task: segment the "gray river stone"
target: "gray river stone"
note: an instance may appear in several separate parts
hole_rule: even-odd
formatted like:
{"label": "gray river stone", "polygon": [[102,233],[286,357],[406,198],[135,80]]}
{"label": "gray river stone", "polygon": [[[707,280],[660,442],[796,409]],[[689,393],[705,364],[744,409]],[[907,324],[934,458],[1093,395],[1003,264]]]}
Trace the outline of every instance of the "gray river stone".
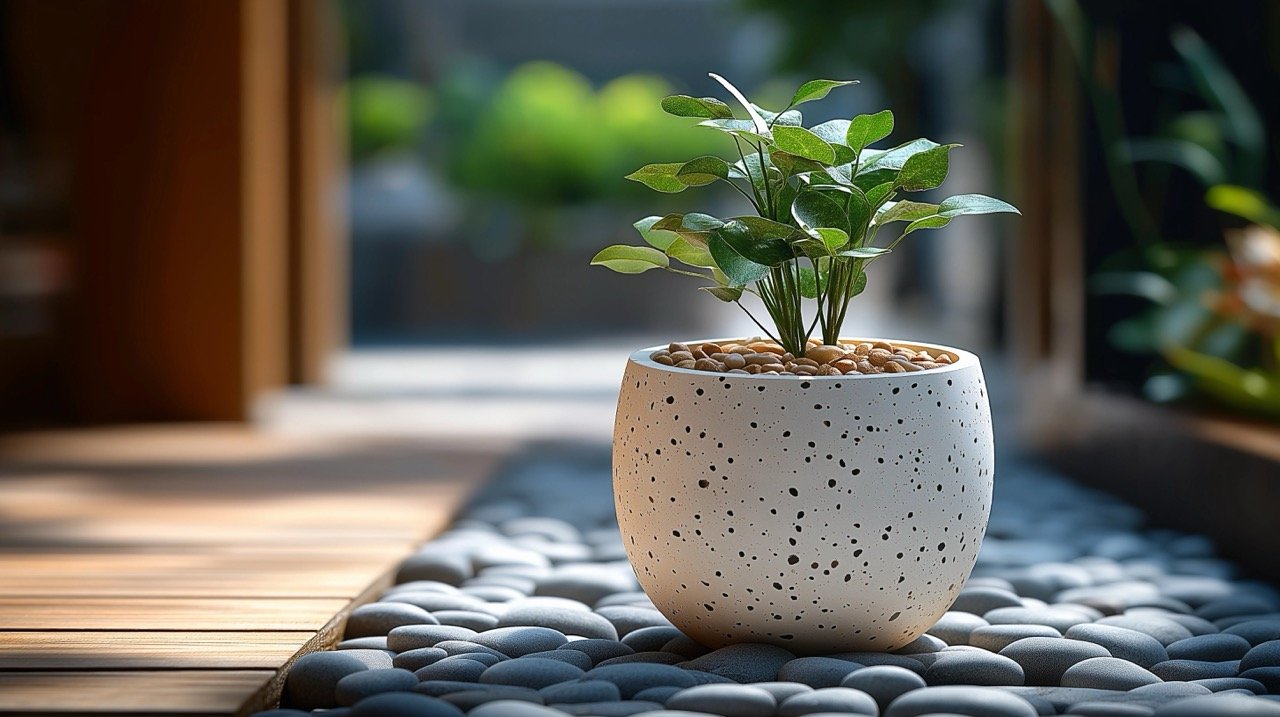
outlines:
{"label": "gray river stone", "polygon": [[569,650],[576,651],[586,654],[595,664],[605,660],[630,654],[634,654],[635,650],[622,642],[614,640],[585,639],[572,641],[560,646],[556,650]]}
{"label": "gray river stone", "polygon": [[927,687],[923,677],[905,668],[886,665],[866,667],[847,675],[842,681],[840,686],[858,689],[872,696],[882,711],[896,698],[910,691]]}
{"label": "gray river stone", "polygon": [[1268,701],[1261,698],[1249,697],[1242,695],[1213,695],[1185,699],[1161,706],[1155,711],[1155,717],[1280,717],[1280,703]]}
{"label": "gray river stone", "polygon": [[481,676],[489,667],[483,663],[468,659],[455,659],[453,660],[442,660],[418,669],[414,673],[420,681],[448,681],[477,682]]}
{"label": "gray river stone", "polygon": [[592,668],[594,664],[590,657],[583,653],[578,651],[557,649],[553,650],[531,653],[523,658],[536,658],[549,659],[563,662],[577,667],[585,671]]}
{"label": "gray river stone", "polygon": [[469,639],[477,644],[490,648],[510,657],[519,657],[530,653],[555,649],[567,642],[565,635],[554,629],[543,627],[533,627],[513,626],[511,627],[501,627],[477,634]]}
{"label": "gray river stone", "polygon": [[335,687],[335,698],[339,705],[352,706],[366,697],[387,692],[398,692],[410,690],[420,682],[413,672],[403,669],[393,668],[387,669],[368,670],[351,674],[339,680]]}
{"label": "gray river stone", "polygon": [[1240,660],[1252,648],[1248,641],[1237,635],[1219,633],[1200,635],[1172,643],[1166,648],[1170,659],[1187,659],[1211,661]]}
{"label": "gray river stone", "polygon": [[442,610],[469,610],[483,612],[489,612],[492,608],[486,601],[477,597],[459,593],[452,594],[436,592],[406,591],[387,595],[382,598],[381,603],[402,603],[414,605],[430,612]]}
{"label": "gray river stone", "polygon": [[503,690],[493,690],[494,685],[487,685],[473,689],[454,692],[441,696],[441,698],[465,711],[469,711],[480,705],[499,700],[515,700],[537,704],[545,704],[542,696],[536,691],[525,688],[505,686]]}
{"label": "gray river stone", "polygon": [[565,712],[546,706],[518,700],[499,700],[486,703],[476,707],[468,713],[468,717],[564,717]]}
{"label": "gray river stone", "polygon": [[614,594],[634,590],[637,585],[633,577],[617,570],[602,569],[594,567],[564,566],[538,581],[533,594],[569,598],[593,607],[602,598]]}
{"label": "gray river stone", "polygon": [[1280,666],[1280,640],[1272,640],[1253,646],[1240,660],[1240,670],[1247,670],[1260,667],[1273,667]]}
{"label": "gray river stone", "polygon": [[1178,681],[1187,682],[1195,680],[1225,677],[1233,677],[1238,674],[1240,661],[1205,661],[1178,659],[1158,663],[1150,668],[1152,672],[1165,681]]}
{"label": "gray river stone", "polygon": [[655,651],[644,651],[600,661],[597,666],[634,663],[651,663],[669,665],[675,665],[685,662],[684,656],[678,654],[657,650]]}
{"label": "gray river stone", "polygon": [[410,650],[427,647],[433,647],[439,643],[448,640],[469,640],[477,634],[474,630],[462,627],[439,625],[413,625],[394,628],[387,634],[387,643],[389,648],[397,652],[404,652]]}
{"label": "gray river stone", "polygon": [[1027,637],[1012,643],[1001,650],[999,654],[1015,661],[1023,668],[1026,685],[1050,686],[1059,684],[1064,672],[1074,664],[1096,657],[1112,657],[1106,648],[1091,642],[1051,637]]}
{"label": "gray river stone", "polygon": [[345,630],[345,637],[349,639],[371,636],[384,636],[394,628],[407,625],[436,625],[439,621],[429,612],[412,604],[393,602],[376,602],[357,607],[349,615]]}
{"label": "gray river stone", "polygon": [[1038,717],[1036,709],[1026,700],[1008,692],[990,688],[962,686],[925,687],[906,693],[897,699],[882,713],[882,717],[923,717],[927,715],[952,714],[976,717]]}
{"label": "gray river stone", "polygon": [[1260,681],[1239,677],[1215,678],[1192,681],[1195,683],[1206,687],[1215,692],[1243,689],[1248,690],[1256,694],[1267,694],[1268,690]]}
{"label": "gray river stone", "polygon": [[682,635],[669,641],[662,646],[661,651],[678,654],[688,659],[693,659],[706,654],[711,651],[710,649],[687,636]]}
{"label": "gray river stone", "polygon": [[447,653],[439,648],[428,647],[409,650],[395,655],[392,659],[393,667],[414,671],[439,661],[447,657]]}
{"label": "gray river stone", "polygon": [[558,704],[553,706],[570,715],[588,715],[592,717],[629,717],[633,715],[691,715],[695,713],[679,712],[669,712],[662,709],[662,704],[654,701],[634,700],[622,700],[624,701],[572,704]]}
{"label": "gray river stone", "polygon": [[1195,614],[1206,620],[1213,621],[1230,617],[1259,615],[1274,612],[1277,606],[1271,602],[1254,596],[1240,595],[1213,601],[1203,605],[1196,609]]}
{"label": "gray river stone", "polygon": [[1070,713],[1073,717],[1151,717],[1154,713],[1154,708],[1143,704],[1138,704],[1115,702],[1094,701],[1096,702],[1082,702],[1071,706]]}
{"label": "gray river stone", "polygon": [[489,567],[511,565],[531,566],[537,568],[549,568],[551,564],[549,559],[544,555],[536,551],[511,545],[495,544],[480,548],[472,556],[473,569],[478,573]]}
{"label": "gray river stone", "polygon": [[630,631],[622,637],[621,642],[636,652],[657,651],[670,641],[685,636],[678,629],[670,625],[643,627]]}
{"label": "gray river stone", "polygon": [[455,656],[470,655],[476,653],[482,653],[498,658],[499,660],[508,658],[508,656],[492,648],[467,640],[448,640],[436,643],[435,647],[444,650],[449,656]]}
{"label": "gray river stone", "polygon": [[403,583],[420,580],[427,581],[436,581],[449,585],[458,586],[473,575],[471,558],[463,554],[438,551],[414,554],[402,563],[396,574],[396,583]]}
{"label": "gray river stone", "polygon": [[899,667],[913,671],[922,676],[925,672],[926,666],[919,656],[898,655],[890,653],[864,652],[855,652],[839,653],[832,656],[840,659],[844,659],[867,666],[886,665]]}
{"label": "gray river stone", "polygon": [[1116,657],[1095,657],[1083,660],[1067,668],[1061,676],[1060,685],[1066,687],[1081,687],[1102,689],[1129,690],[1146,685],[1160,682],[1161,678],[1134,663]]}
{"label": "gray river stone", "polygon": [[448,655],[439,662],[444,662],[456,660],[469,660],[479,662],[487,666],[491,666],[505,659],[509,659],[477,646],[476,649],[482,649],[486,652],[469,652],[452,655]]}
{"label": "gray river stone", "polygon": [[537,516],[520,516],[503,521],[497,526],[499,531],[510,537],[535,536],[552,542],[567,543],[577,543],[582,542],[582,535],[577,527],[570,523],[556,518]]}
{"label": "gray river stone", "polygon": [[1257,681],[1263,684],[1271,695],[1280,695],[1280,667],[1254,667],[1240,672],[1239,676]]}
{"label": "gray river stone", "polygon": [[1089,617],[1075,610],[1050,607],[1014,607],[998,608],[989,612],[984,615],[985,620],[991,624],[1040,624],[1052,627],[1063,633],[1073,626],[1090,622]]}
{"label": "gray river stone", "polygon": [[1074,626],[1067,631],[1066,636],[1071,639],[1091,642],[1102,646],[1108,650],[1112,656],[1126,660],[1146,669],[1169,658],[1165,647],[1155,638],[1142,632],[1112,625],[1102,625],[1094,623]]}
{"label": "gray river stone", "polygon": [[596,612],[611,622],[614,626],[619,636],[625,638],[629,633],[645,627],[664,626],[674,628],[668,620],[657,610],[627,605],[611,605],[598,608]]}
{"label": "gray river stone", "polygon": [[993,652],[998,652],[1014,642],[1027,637],[1041,637],[1058,638],[1063,637],[1059,631],[1046,625],[1010,624],[1006,625],[991,625],[978,628],[969,635],[969,644]]}
{"label": "gray river stone", "polygon": [[751,686],[768,692],[780,703],[792,695],[805,693],[813,691],[813,688],[800,683],[780,681],[765,682],[753,683]]}
{"label": "gray river stone", "polygon": [[458,708],[442,700],[413,692],[397,692],[380,694],[365,698],[355,705],[350,712],[351,717],[463,717],[463,712]]}
{"label": "gray river stone", "polygon": [[390,650],[366,649],[348,649],[340,652],[361,661],[368,669],[378,669],[391,668],[394,666],[392,660],[396,653]]}
{"label": "gray river stone", "polygon": [[896,654],[911,655],[931,653],[936,652],[948,647],[948,644],[940,638],[927,633],[921,635],[910,643],[893,651]]}
{"label": "gray river stone", "polygon": [[978,686],[1023,685],[1025,680],[1023,668],[1012,659],[978,649],[937,653],[937,658],[927,669],[923,677],[929,685],[973,685]]}
{"label": "gray river stone", "polygon": [[377,635],[345,639],[337,645],[335,649],[342,650],[369,649],[384,650],[389,649],[385,635]]}
{"label": "gray river stone", "polygon": [[674,666],[645,663],[598,666],[586,672],[586,676],[591,679],[598,679],[611,682],[618,686],[624,698],[629,699],[638,692],[651,687],[666,686],[685,688],[698,684],[698,680],[688,671]]}
{"label": "gray river stone", "polygon": [[966,612],[948,611],[932,626],[927,630],[927,634],[937,637],[949,645],[968,645],[969,636],[975,629],[988,625],[988,621],[980,616]]}
{"label": "gray river stone", "polygon": [[529,626],[538,626],[556,630],[566,635],[570,634],[590,638],[615,640],[619,637],[612,623],[600,615],[591,612],[551,607],[528,606],[511,609],[499,619],[498,627]]}
{"label": "gray river stone", "polygon": [[585,674],[584,670],[562,661],[533,657],[521,657],[496,664],[486,669],[480,676],[478,681],[484,684],[509,685],[537,689],[580,678]]}
{"label": "gray river stone", "polygon": [[1131,614],[1105,617],[1094,624],[1116,626],[1130,629],[1147,634],[1153,637],[1166,647],[1176,641],[1194,637],[1190,630],[1173,620],[1153,614]]}
{"label": "gray river stone", "polygon": [[283,690],[290,706],[308,710],[337,707],[334,691],[337,684],[343,677],[368,670],[364,663],[343,651],[327,651],[307,654],[295,661],[288,673]]}
{"label": "gray river stone", "polygon": [[848,687],[830,687],[791,696],[780,704],[777,711],[778,717],[798,717],[805,715],[824,713],[833,713],[874,716],[879,714],[879,708],[875,700],[866,692]]}
{"label": "gray river stone", "polygon": [[1224,633],[1237,635],[1246,639],[1253,647],[1269,641],[1280,640],[1280,620],[1268,619],[1261,620],[1250,620],[1234,624],[1224,629]]}
{"label": "gray river stone", "polygon": [[499,618],[491,614],[466,610],[441,610],[432,613],[433,617],[442,625],[456,626],[470,629],[479,632],[498,626]]}
{"label": "gray river stone", "polygon": [[992,610],[1003,607],[1019,607],[1023,605],[1017,594],[1009,590],[994,587],[980,586],[966,586],[958,596],[950,611],[968,613],[980,616]]}
{"label": "gray river stone", "polygon": [[857,663],[826,657],[801,657],[792,660],[783,665],[778,672],[776,680],[801,683],[816,688],[840,686],[846,676],[864,666]]}
{"label": "gray river stone", "polygon": [[773,645],[758,643],[744,643],[723,647],[688,662],[689,668],[727,677],[741,683],[777,681],[779,671],[786,663],[796,658],[794,654],[783,648]]}
{"label": "gray river stone", "polygon": [[701,685],[682,690],[665,700],[666,709],[697,711],[730,717],[772,717],[777,709],[778,705],[774,697],[768,692],[758,688],[742,685]]}
{"label": "gray river stone", "polygon": [[640,691],[633,696],[635,700],[656,702],[662,704],[673,695],[686,688],[667,686],[657,686],[648,688]]}
{"label": "gray river stone", "polygon": [[552,685],[542,688],[540,693],[547,704],[562,703],[582,703],[616,701],[621,700],[621,693],[617,686],[613,683],[601,680],[584,679],[579,681]]}

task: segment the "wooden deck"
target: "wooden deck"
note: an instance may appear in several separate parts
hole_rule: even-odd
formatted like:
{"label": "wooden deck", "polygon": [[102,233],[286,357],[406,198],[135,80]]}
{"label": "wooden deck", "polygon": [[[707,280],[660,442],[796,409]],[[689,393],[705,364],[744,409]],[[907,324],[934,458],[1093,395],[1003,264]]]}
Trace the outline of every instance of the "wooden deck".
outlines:
{"label": "wooden deck", "polygon": [[364,442],[305,443],[260,437],[232,427],[110,430],[11,437],[0,441],[0,715],[239,715],[272,705],[278,700],[282,669],[301,654],[335,644],[347,612],[385,585],[399,560],[440,529],[496,463],[497,452]]}

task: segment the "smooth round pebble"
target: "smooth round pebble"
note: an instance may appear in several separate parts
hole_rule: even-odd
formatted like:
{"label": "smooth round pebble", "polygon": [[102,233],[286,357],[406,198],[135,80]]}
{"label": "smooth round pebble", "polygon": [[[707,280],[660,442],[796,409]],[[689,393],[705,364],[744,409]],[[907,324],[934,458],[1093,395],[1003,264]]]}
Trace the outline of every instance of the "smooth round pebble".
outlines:
{"label": "smooth round pebble", "polygon": [[1094,624],[1075,625],[1067,631],[1066,636],[1071,639],[1095,643],[1105,648],[1115,657],[1126,660],[1147,669],[1158,663],[1169,659],[1166,649],[1157,639],[1145,633],[1118,626]]}
{"label": "smooth round pebble", "polygon": [[642,627],[631,631],[621,638],[622,643],[632,649],[633,652],[644,652],[657,651],[670,641],[684,636],[682,632],[670,625]]}
{"label": "smooth round pebble", "polygon": [[618,686],[624,698],[629,699],[638,692],[651,687],[668,686],[687,688],[699,683],[690,671],[671,666],[648,663],[634,663],[602,666],[598,666],[586,672],[588,678],[609,681]]}
{"label": "smooth round pebble", "polygon": [[1025,700],[1013,694],[997,689],[962,686],[940,686],[923,688],[909,692],[894,700],[883,713],[881,717],[923,717],[930,714],[949,713],[974,717],[1038,717],[1037,710]]}
{"label": "smooth round pebble", "polygon": [[740,683],[776,681],[781,668],[796,657],[793,653],[775,645],[759,643],[743,643],[723,647],[688,662],[689,668],[723,676]]}
{"label": "smooth round pebble", "polygon": [[1241,671],[1261,667],[1273,667],[1280,666],[1280,640],[1273,640],[1262,643],[1251,648],[1240,660],[1240,667]]}
{"label": "smooth round pebble", "polygon": [[1263,684],[1267,689],[1269,694],[1280,695],[1280,667],[1257,667],[1246,670],[1239,671],[1239,676],[1245,678],[1255,680]]}
{"label": "smooth round pebble", "polygon": [[1071,706],[1069,714],[1075,717],[1148,717],[1154,714],[1154,708],[1143,704],[1129,704],[1117,702],[1096,701],[1098,702],[1083,702]]}
{"label": "smooth round pebble", "polygon": [[948,647],[948,644],[940,638],[927,633],[921,635],[911,642],[893,651],[896,654],[908,655],[934,653]]}
{"label": "smooth round pebble", "polygon": [[438,643],[450,640],[468,640],[478,633],[473,630],[463,627],[440,625],[413,625],[394,628],[387,635],[387,642],[389,649],[399,652],[403,652],[426,647],[435,647]]}
{"label": "smooth round pebble", "polygon": [[299,657],[289,669],[283,691],[290,706],[308,710],[338,707],[334,693],[337,683],[346,676],[369,670],[364,663],[343,651],[327,651],[312,653]]}
{"label": "smooth round pebble", "polygon": [[1246,689],[1256,694],[1267,694],[1268,690],[1265,685],[1256,680],[1239,677],[1231,678],[1212,678],[1193,682],[1208,688],[1215,693],[1228,690]]}
{"label": "smooth round pebble", "polygon": [[499,618],[491,614],[465,610],[442,610],[431,613],[439,624],[467,628],[477,632],[491,629],[498,625]]}
{"label": "smooth round pebble", "polygon": [[1224,629],[1224,633],[1237,635],[1246,639],[1253,647],[1269,641],[1280,640],[1280,620],[1263,619],[1265,620],[1250,620],[1234,624]]}
{"label": "smooth round pebble", "polygon": [[508,659],[508,655],[486,646],[467,640],[448,640],[436,643],[435,647],[444,650],[449,656],[461,656],[479,653],[488,655],[499,660]]}
{"label": "smooth round pebble", "polygon": [[352,706],[364,698],[377,694],[411,690],[419,681],[413,672],[403,669],[394,668],[390,669],[375,669],[351,674],[339,680],[335,687],[335,698],[339,705]]}
{"label": "smooth round pebble", "polygon": [[393,664],[392,660],[395,653],[389,650],[375,649],[347,649],[340,652],[358,660],[369,669],[377,669],[392,668]]}
{"label": "smooth round pebble", "polygon": [[1240,661],[1204,661],[1180,659],[1165,661],[1152,666],[1149,670],[1166,682],[1173,681],[1189,682],[1195,680],[1225,677],[1233,677],[1238,674]]}
{"label": "smooth round pebble", "polygon": [[820,688],[840,686],[843,679],[851,673],[863,667],[857,663],[826,657],[801,657],[792,660],[783,665],[778,672],[777,681],[802,683],[814,688]]}
{"label": "smooth round pebble", "polygon": [[1067,668],[1061,676],[1060,685],[1066,687],[1080,687],[1117,690],[1130,690],[1146,685],[1160,682],[1161,678],[1149,671],[1135,664],[1119,658],[1111,657],[1093,657],[1079,662]]}
{"label": "smooth round pebble", "polygon": [[811,692],[794,695],[786,699],[778,706],[777,713],[778,717],[797,717],[816,713],[829,712],[858,715],[879,715],[879,708],[875,700],[867,693],[860,690],[846,687],[819,688]]}
{"label": "smooth round pebble", "polygon": [[455,659],[453,660],[441,660],[418,669],[414,673],[419,680],[477,682],[482,674],[488,669],[488,665],[478,661],[469,659]]}
{"label": "smooth round pebble", "polygon": [[617,686],[613,683],[601,680],[583,679],[584,680],[552,685],[540,689],[540,693],[547,704],[560,703],[582,703],[616,701],[621,700],[621,693]]}
{"label": "smooth round pebble", "polygon": [[615,657],[634,654],[635,650],[620,641],[613,640],[585,639],[569,642],[557,648],[557,650],[572,650],[586,654],[595,663]]}
{"label": "smooth round pebble", "polygon": [[567,642],[565,635],[557,630],[543,627],[532,627],[514,626],[512,627],[501,627],[477,634],[469,640],[479,645],[490,648],[509,657],[518,657],[532,653],[555,649]]}
{"label": "smooth round pebble", "polygon": [[668,714],[691,715],[695,713],[679,712],[669,712],[662,709],[662,704],[658,702],[637,700],[622,700],[624,701],[569,704],[557,704],[553,706],[570,715],[589,715],[593,717],[629,717],[633,715],[659,715]]}
{"label": "smooth round pebble", "polygon": [[636,652],[632,654],[612,658],[598,662],[595,666],[636,663],[649,663],[669,665],[675,665],[686,661],[685,657],[678,654],[657,650],[653,651]]}
{"label": "smooth round pebble", "polygon": [[344,634],[346,638],[354,638],[385,635],[394,628],[407,625],[435,625],[439,622],[427,611],[413,604],[390,602],[376,602],[356,607],[348,617]]}
{"label": "smooth round pebble", "polygon": [[679,691],[664,702],[667,709],[697,711],[730,717],[772,717],[779,706],[774,698],[768,691],[745,685],[719,685],[714,684],[697,686]]}
{"label": "smooth round pebble", "polygon": [[682,635],[669,641],[662,646],[661,651],[678,654],[688,659],[693,659],[706,654],[711,650],[691,638]]}
{"label": "smooth round pebble", "polygon": [[1245,638],[1235,635],[1220,633],[1195,636],[1172,643],[1166,647],[1170,659],[1184,659],[1212,661],[1240,660],[1252,647]]}
{"label": "smooth round pebble", "polygon": [[1027,685],[1058,685],[1068,667],[1092,658],[1104,657],[1111,658],[1111,653],[1105,648],[1092,642],[1050,637],[1027,637],[1012,643],[1001,650],[998,654],[1013,660],[1022,667]]}
{"label": "smooth round pebble", "polygon": [[496,700],[476,707],[467,713],[467,717],[563,717],[566,713],[553,708],[524,701],[514,700]]}
{"label": "smooth round pebble", "polygon": [[463,717],[464,713],[456,707],[440,699],[411,692],[396,692],[375,695],[366,698],[357,703],[351,710],[351,717]]}
{"label": "smooth round pebble", "polygon": [[526,688],[511,686],[500,686],[504,689],[496,690],[494,685],[487,685],[483,687],[476,686],[472,689],[453,692],[440,697],[444,700],[464,710],[469,711],[480,705],[499,700],[515,700],[543,705],[545,701],[537,691]]}
{"label": "smooth round pebble", "polygon": [[990,624],[982,617],[968,612],[954,611],[948,611],[932,626],[925,633],[935,637],[950,645],[969,645],[969,635],[975,630]]}
{"label": "smooth round pebble", "polygon": [[413,581],[434,581],[453,586],[458,586],[473,575],[472,562],[466,555],[436,551],[416,554],[406,559],[400,566],[396,575],[396,583],[405,583]]}
{"label": "smooth round pebble", "polygon": [[571,664],[557,660],[532,657],[524,657],[499,663],[487,668],[479,677],[479,682],[485,684],[495,684],[516,686],[537,689],[580,678],[585,674],[583,670]]}
{"label": "smooth round pebble", "polygon": [[1090,622],[1090,618],[1076,610],[1049,607],[1012,607],[998,608],[987,613],[983,616],[986,621],[993,625],[1004,624],[1037,624],[1046,625],[1056,629],[1063,634],[1073,626]]}
{"label": "smooth round pebble", "polygon": [[537,583],[534,594],[569,598],[593,607],[601,599],[610,595],[635,589],[635,579],[618,571],[598,569],[591,565],[590,569],[560,569],[541,579]]}
{"label": "smooth round pebble", "polygon": [[927,687],[923,677],[905,668],[885,665],[867,667],[848,674],[842,681],[840,686],[858,689],[870,695],[883,710],[896,698],[910,691]]}
{"label": "smooth round pebble", "polygon": [[1010,590],[978,585],[980,586],[967,586],[963,588],[949,611],[968,613],[979,616],[997,608],[1008,607],[1022,607],[1019,596]]}
{"label": "smooth round pebble", "polygon": [[975,648],[971,650],[942,652],[936,654],[936,658],[926,670],[924,677],[929,685],[1021,686],[1025,683],[1024,669],[1012,659]]}
{"label": "smooth round pebble", "polygon": [[1153,614],[1126,614],[1106,617],[1099,620],[1094,624],[1116,626],[1130,629],[1147,634],[1153,637],[1166,647],[1176,641],[1194,637],[1190,630],[1173,620]]}
{"label": "smooth round pebble", "polygon": [[356,638],[345,639],[336,646],[335,649],[342,650],[369,649],[388,650],[387,639],[385,635],[379,635],[377,636],[368,636]]}
{"label": "smooth round pebble", "polygon": [[1280,703],[1268,701],[1263,699],[1238,695],[1212,695],[1184,699],[1166,704],[1156,709],[1154,717],[1280,717]]}
{"label": "smooth round pebble", "polygon": [[584,653],[576,651],[556,649],[542,652],[532,653],[520,659],[534,658],[549,659],[563,662],[575,666],[584,671],[592,668],[594,664],[590,657]]}
{"label": "smooth round pebble", "polygon": [[1010,644],[1027,637],[1038,637],[1061,638],[1061,633],[1056,629],[1046,625],[1009,624],[1005,625],[990,625],[977,628],[969,635],[969,644],[993,652],[998,652]]}
{"label": "smooth round pebble", "polygon": [[1229,617],[1250,616],[1270,613],[1276,611],[1276,605],[1266,600],[1254,596],[1240,595],[1213,601],[1199,607],[1195,612],[1196,616],[1211,621]]}
{"label": "smooth round pebble", "polygon": [[538,626],[552,629],[564,634],[571,634],[589,638],[615,640],[619,637],[612,623],[600,615],[591,612],[551,607],[526,606],[509,610],[499,620],[498,627]]}
{"label": "smooth round pebble", "polygon": [[[675,631],[674,627],[658,610],[627,605],[611,605],[597,608],[596,612],[613,624],[619,636],[624,638],[630,633],[641,628],[658,626],[669,627]],[[676,635],[672,635],[666,639],[672,639]]]}
{"label": "smooth round pebble", "polygon": [[392,659],[393,667],[414,671],[448,657],[446,652],[434,647],[428,647],[411,650],[396,654]]}
{"label": "smooth round pebble", "polygon": [[686,688],[670,686],[658,686],[648,688],[640,691],[633,696],[633,700],[657,702],[664,705],[667,699]]}
{"label": "smooth round pebble", "polygon": [[776,701],[780,703],[789,697],[798,694],[807,693],[813,691],[813,688],[800,683],[780,681],[764,682],[754,683],[750,686],[769,692],[773,696]]}

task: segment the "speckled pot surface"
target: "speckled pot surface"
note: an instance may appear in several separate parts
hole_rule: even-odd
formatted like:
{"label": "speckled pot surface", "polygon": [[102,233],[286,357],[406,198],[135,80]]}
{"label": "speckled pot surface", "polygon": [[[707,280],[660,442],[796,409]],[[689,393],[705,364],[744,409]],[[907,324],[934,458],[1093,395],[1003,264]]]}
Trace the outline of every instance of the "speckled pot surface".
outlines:
{"label": "speckled pot surface", "polygon": [[974,354],[946,347],[891,340],[896,345],[950,353],[953,365],[914,373],[817,377],[729,375],[663,366],[648,358],[659,346],[632,353],[624,375],[613,439],[614,496],[624,543],[640,582],[657,607],[683,632],[711,647],[740,642],[770,642],[800,653],[893,649],[912,641],[930,627],[953,602],[972,569],[989,518],[994,456],[989,406],[980,363]]}

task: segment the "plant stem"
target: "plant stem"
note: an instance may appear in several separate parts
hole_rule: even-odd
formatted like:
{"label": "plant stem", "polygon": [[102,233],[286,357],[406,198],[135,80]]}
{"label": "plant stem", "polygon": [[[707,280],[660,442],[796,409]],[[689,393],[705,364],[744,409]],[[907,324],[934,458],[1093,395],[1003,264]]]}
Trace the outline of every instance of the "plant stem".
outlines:
{"label": "plant stem", "polygon": [[764,333],[764,334],[772,340],[781,344],[781,341],[776,337],[739,301],[734,301],[748,316]]}

